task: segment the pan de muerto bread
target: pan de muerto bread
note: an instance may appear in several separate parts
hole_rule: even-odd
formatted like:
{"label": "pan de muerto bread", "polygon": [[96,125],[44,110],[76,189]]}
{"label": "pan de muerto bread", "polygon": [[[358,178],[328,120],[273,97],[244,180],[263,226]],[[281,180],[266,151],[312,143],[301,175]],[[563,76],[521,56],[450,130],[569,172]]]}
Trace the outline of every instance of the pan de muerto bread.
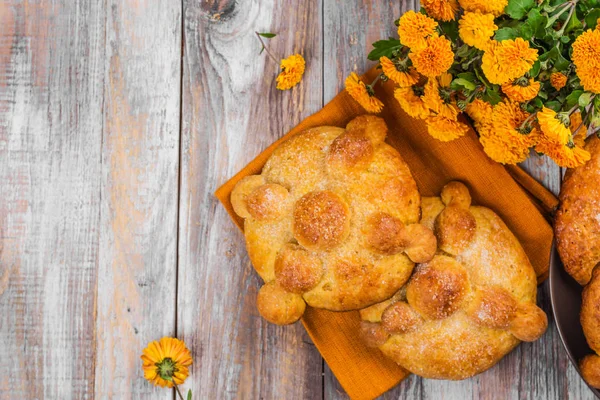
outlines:
{"label": "pan de muerto bread", "polygon": [[540,337],[547,328],[547,318],[544,312],[536,306],[536,275],[522,247],[500,218],[488,208],[472,206],[468,189],[462,183],[452,182],[443,187],[441,198],[422,198],[423,219],[420,223],[435,230],[440,250],[432,260],[418,265],[406,286],[391,299],[361,311],[363,335],[367,341],[408,371],[427,378],[459,380],[467,378],[484,371],[495,364],[521,341],[533,341]]}
{"label": "pan de muerto bread", "polygon": [[564,178],[559,196],[560,204],[556,216],[554,229],[555,233],[557,248],[566,271],[582,285],[587,284],[591,278],[593,268],[600,262],[600,140],[596,135],[592,135],[586,141],[585,149],[591,153],[591,159],[585,164],[577,168],[568,170]]}
{"label": "pan de muerto bread", "polygon": [[265,282],[258,295],[257,304],[260,314],[269,321],[278,324],[291,324],[301,317],[307,304],[313,307],[339,311],[357,309],[388,299],[407,282],[416,262],[427,262],[435,255],[436,241],[431,230],[418,223],[420,216],[420,196],[409,169],[397,151],[385,143],[387,128],[383,120],[373,116],[360,116],[350,122],[345,129],[336,127],[322,127],[310,129],[293,137],[280,145],[265,164],[261,174],[246,177],[239,182],[232,192],[231,199],[235,212],[243,218],[247,249],[254,268]]}
{"label": "pan de muerto bread", "polygon": [[585,380],[593,387],[600,388],[600,292],[600,267],[596,267],[593,272],[590,282],[584,289],[582,297],[582,306],[580,318],[583,330],[590,348],[596,352],[596,354],[587,356],[580,361],[580,369]]}

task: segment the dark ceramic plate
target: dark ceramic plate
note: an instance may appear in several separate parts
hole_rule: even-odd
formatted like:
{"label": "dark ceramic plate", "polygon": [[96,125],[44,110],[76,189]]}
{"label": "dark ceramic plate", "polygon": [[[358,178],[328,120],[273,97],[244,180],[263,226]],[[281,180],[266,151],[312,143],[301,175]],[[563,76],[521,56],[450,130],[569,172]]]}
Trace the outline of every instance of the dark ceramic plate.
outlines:
{"label": "dark ceramic plate", "polygon": [[[566,273],[555,246],[553,245],[551,254],[549,280],[551,300],[554,316],[560,337],[571,361],[579,373],[578,362],[586,355],[593,353],[587,343],[583,333],[579,318],[581,305],[581,298],[582,288],[570,275]],[[590,387],[596,397],[600,399],[600,391]]]}

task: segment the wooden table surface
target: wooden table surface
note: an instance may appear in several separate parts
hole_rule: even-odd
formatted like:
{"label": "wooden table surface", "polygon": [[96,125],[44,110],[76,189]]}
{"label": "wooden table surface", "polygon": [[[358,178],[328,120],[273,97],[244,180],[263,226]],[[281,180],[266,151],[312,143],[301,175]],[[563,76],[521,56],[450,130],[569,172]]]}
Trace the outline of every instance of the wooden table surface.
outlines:
{"label": "wooden table surface", "polygon": [[[172,391],[153,387],[142,378],[140,355],[147,342],[167,335],[182,338],[193,351],[194,365],[184,387],[193,389],[195,399],[294,399],[345,398],[345,394],[299,323],[285,328],[271,325],[260,319],[254,305],[260,278],[253,272],[240,234],[211,193],[279,136],[324,105],[343,88],[344,78],[352,71],[363,72],[372,64],[365,59],[373,40],[395,34],[393,22],[402,12],[419,6],[413,1],[322,0],[302,1],[248,0],[75,0],[33,1],[4,0],[0,7],[0,399],[172,398]],[[593,398],[567,359],[553,321],[542,340],[522,345],[490,371],[459,383],[410,378],[382,397],[389,399],[459,399],[474,398],[525,399],[589,399]],[[254,31],[269,31],[279,34],[268,42],[273,52],[282,56],[300,51],[308,62],[302,83],[291,91],[277,92],[273,81],[278,69],[260,50]],[[561,171],[545,159],[533,155],[525,167],[555,193],[559,190]],[[539,299],[546,312],[551,316],[547,285],[541,286]]]}

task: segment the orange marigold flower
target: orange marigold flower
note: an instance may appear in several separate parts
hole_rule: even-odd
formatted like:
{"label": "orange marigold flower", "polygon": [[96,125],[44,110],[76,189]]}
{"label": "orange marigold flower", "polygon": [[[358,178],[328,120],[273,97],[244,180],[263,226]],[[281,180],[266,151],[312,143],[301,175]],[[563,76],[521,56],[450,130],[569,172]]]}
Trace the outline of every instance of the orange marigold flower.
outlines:
{"label": "orange marigold flower", "polygon": [[458,6],[457,0],[421,0],[422,7],[426,10],[427,14],[436,19],[437,20],[445,21],[449,21],[454,20],[459,7]]}
{"label": "orange marigold flower", "polygon": [[576,72],[585,90],[595,93],[600,93],[600,30],[596,29],[594,30],[588,30],[579,36],[577,38],[573,44],[573,50],[571,58],[576,67]]}
{"label": "orange marigold flower", "polygon": [[522,77],[506,83],[501,86],[503,92],[510,100],[518,102],[524,102],[532,99],[536,97],[540,89],[540,83],[536,81],[532,78],[528,79],[524,77]]}
{"label": "orange marigold flower", "polygon": [[486,124],[491,123],[492,109],[493,109],[491,104],[482,100],[482,99],[477,98],[467,105],[465,111],[470,118],[474,121],[476,126],[479,124]]}
{"label": "orange marigold flower", "polygon": [[465,124],[452,119],[447,118],[441,115],[428,117],[426,121],[428,132],[431,136],[443,142],[447,142],[463,136],[468,132],[468,126]]}
{"label": "orange marigold flower", "polygon": [[553,110],[544,106],[543,109],[537,113],[537,117],[540,128],[545,138],[558,144],[564,145],[568,143],[571,137],[571,131],[569,130],[570,120],[566,113],[557,113]]}
{"label": "orange marigold flower", "polygon": [[280,72],[276,79],[277,83],[277,89],[282,90],[289,90],[300,82],[305,71],[305,59],[299,54],[295,54],[281,60],[280,65]]}
{"label": "orange marigold flower", "polygon": [[491,41],[482,58],[482,69],[489,81],[495,84],[503,84],[511,80],[522,76],[529,71],[538,57],[538,51],[529,47],[529,42],[525,41],[521,38],[517,38],[513,40],[505,40],[501,42]]}
{"label": "orange marigold flower", "polygon": [[410,116],[415,118],[424,119],[430,116],[430,111],[423,101],[421,97],[416,94],[413,87],[401,87],[395,89],[394,96],[399,103],[403,110]]}
{"label": "orange marigold flower", "polygon": [[456,121],[459,111],[456,102],[451,93],[449,86],[452,80],[452,75],[448,73],[443,73],[437,78],[429,78],[424,88],[423,103],[435,113],[445,117],[446,118]]}
{"label": "orange marigold flower", "polygon": [[550,82],[553,87],[557,90],[561,89],[566,85],[567,81],[567,76],[562,73],[559,72],[555,72],[551,74],[550,78]]}
{"label": "orange marigold flower", "polygon": [[459,0],[460,6],[466,10],[464,11],[487,13],[493,14],[496,17],[503,14],[505,8],[508,4],[508,0]]}
{"label": "orange marigold flower", "polygon": [[182,384],[189,375],[188,367],[193,363],[191,354],[184,342],[175,338],[164,337],[158,341],[151,341],[143,351],[141,358],[143,363],[144,378],[155,385],[163,387],[173,388],[173,381],[178,385]]}
{"label": "orange marigold flower", "polygon": [[485,50],[498,27],[494,23],[494,15],[490,14],[483,14],[479,12],[470,12],[466,11],[459,21],[459,33],[460,37],[467,45],[475,47],[481,50]]}
{"label": "orange marigold flower", "polygon": [[483,125],[478,131],[480,135],[480,141],[486,154],[494,161],[504,164],[516,164],[525,160],[529,154],[529,147],[520,142],[513,141],[510,136],[503,135],[497,132],[489,125]]}
{"label": "orange marigold flower", "polygon": [[433,78],[440,75],[448,70],[451,66],[454,60],[454,54],[451,47],[451,42],[444,37],[439,36],[435,34],[426,39],[426,47],[415,50],[410,53],[409,56],[412,61],[414,66],[418,72],[427,77]]}
{"label": "orange marigold flower", "polygon": [[380,58],[380,62],[383,72],[386,76],[397,84],[401,87],[405,87],[410,86],[418,82],[419,78],[419,75],[416,70],[412,67],[405,67],[400,63],[396,63],[385,56]]}
{"label": "orange marigold flower", "polygon": [[433,19],[423,14],[410,10],[403,14],[399,20],[398,33],[402,44],[410,48],[421,48],[426,46],[425,38],[435,34],[438,23]]}
{"label": "orange marigold flower", "polygon": [[371,87],[366,85],[358,76],[356,73],[352,72],[345,80],[345,88],[352,98],[360,104],[367,112],[374,113],[380,112],[383,107],[383,103],[379,99],[375,97],[375,93]]}
{"label": "orange marigold flower", "polygon": [[574,143],[561,144],[553,141],[552,140],[542,139],[536,147],[536,151],[545,154],[554,160],[558,166],[568,168],[575,168],[584,164],[590,160],[591,156],[589,152]]}
{"label": "orange marigold flower", "polygon": [[576,145],[580,147],[584,147],[586,138],[588,134],[586,125],[582,123],[582,118],[581,114],[578,110],[570,115],[570,125],[569,127],[572,133],[572,137],[573,141]]}
{"label": "orange marigold flower", "polygon": [[538,131],[529,124],[522,125],[531,115],[520,108],[518,103],[510,101],[506,101],[497,104],[493,109],[492,116],[491,125],[495,133],[501,136],[506,140],[510,141],[515,147],[520,148],[524,147],[529,148],[536,144],[539,137]]}

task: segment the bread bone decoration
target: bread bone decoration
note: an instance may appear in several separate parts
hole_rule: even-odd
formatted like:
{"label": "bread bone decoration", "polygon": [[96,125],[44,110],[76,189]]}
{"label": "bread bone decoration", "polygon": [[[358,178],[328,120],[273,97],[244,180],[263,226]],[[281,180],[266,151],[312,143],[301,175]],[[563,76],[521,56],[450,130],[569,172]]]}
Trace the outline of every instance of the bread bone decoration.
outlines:
{"label": "bread bone decoration", "polygon": [[387,128],[383,120],[373,116],[360,116],[349,122],[345,129],[327,126],[310,129],[287,140],[276,149],[265,165],[261,174],[245,177],[234,188],[231,199],[235,212],[244,219],[244,231],[248,253],[254,267],[266,284],[259,291],[257,302],[259,312],[268,321],[278,324],[291,324],[301,317],[307,304],[313,307],[339,311],[357,309],[388,299],[408,280],[416,262],[426,262],[434,256],[437,242],[431,230],[418,223],[420,216],[420,196],[415,182],[407,166],[397,151],[385,143]]}
{"label": "bread bone decoration", "polygon": [[418,265],[408,284],[391,299],[361,311],[363,335],[370,345],[379,347],[383,353],[411,372],[427,378],[459,380],[481,373],[495,364],[521,341],[533,341],[539,338],[547,328],[547,318],[544,312],[536,306],[536,275],[522,247],[500,218],[488,208],[472,206],[468,189],[462,183],[452,182],[443,187],[441,198],[422,198],[423,224],[434,229],[438,241],[439,251],[431,261]]}
{"label": "bread bone decoration", "polygon": [[[583,330],[590,348],[600,354],[600,266],[600,230],[600,140],[595,134],[587,138],[585,148],[591,155],[591,159],[584,165],[575,169],[568,170],[564,178],[559,198],[560,202],[554,226],[557,248],[566,271],[582,285],[587,285],[584,289],[582,300],[582,306],[580,318]],[[592,386],[600,389],[600,358],[597,354],[587,356],[580,361],[580,369],[585,380]]]}

